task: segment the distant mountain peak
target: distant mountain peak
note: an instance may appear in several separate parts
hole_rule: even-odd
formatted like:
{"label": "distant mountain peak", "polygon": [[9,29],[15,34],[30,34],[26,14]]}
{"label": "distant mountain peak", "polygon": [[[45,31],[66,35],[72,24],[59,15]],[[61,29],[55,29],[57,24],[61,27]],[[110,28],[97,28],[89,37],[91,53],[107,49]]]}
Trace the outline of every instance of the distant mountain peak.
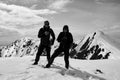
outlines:
{"label": "distant mountain peak", "polygon": [[101,31],[96,31],[94,32],[89,34],[85,36],[75,49],[77,53],[75,56],[77,57],[75,58],[84,59],[102,59],[107,58],[105,59],[112,58],[120,58],[120,50],[115,47],[112,39],[107,35],[103,32]]}
{"label": "distant mountain peak", "polygon": [[23,37],[25,38],[21,38],[20,40],[17,40],[10,44],[11,45],[1,47],[0,52],[0,56],[2,57],[6,57],[19,56],[21,57],[25,55],[32,55],[36,54],[36,53],[38,49],[39,41],[34,39],[30,37]]}

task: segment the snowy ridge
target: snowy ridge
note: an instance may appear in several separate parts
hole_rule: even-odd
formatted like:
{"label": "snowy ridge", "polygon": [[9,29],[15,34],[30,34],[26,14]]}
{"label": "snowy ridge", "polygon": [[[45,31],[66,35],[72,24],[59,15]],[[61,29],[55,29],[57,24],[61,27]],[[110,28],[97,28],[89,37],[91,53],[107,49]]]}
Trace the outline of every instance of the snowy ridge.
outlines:
{"label": "snowy ridge", "polygon": [[[70,50],[70,57],[74,58],[83,59],[109,59],[107,58],[112,59],[120,59],[120,51],[119,47],[116,46],[115,41],[111,39],[108,35],[104,34],[102,31],[98,31],[87,35],[80,41],[79,42],[75,48]],[[39,40],[36,40],[29,37],[24,37],[26,38],[23,38],[19,40],[17,40],[10,45],[6,46],[0,48],[0,56],[3,57],[10,57],[17,56],[21,57],[25,55],[35,55],[37,53],[39,42],[40,44]],[[57,44],[56,42],[52,48],[51,53],[52,54],[53,54],[55,49],[59,46]],[[77,44],[73,45],[76,46],[76,45]],[[45,55],[45,54],[46,53],[42,54]],[[61,55],[63,55],[62,53]]]}
{"label": "snowy ridge", "polygon": [[114,43],[114,39],[113,41],[110,37],[106,35],[102,32],[101,34],[103,35],[100,35],[100,37],[98,41],[98,45],[99,43],[101,47],[105,48],[106,51],[107,49],[110,53],[111,51],[111,53],[109,58],[114,59],[120,59],[120,50]]}
{"label": "snowy ridge", "polygon": [[[19,57],[5,58],[1,58],[0,60],[0,64],[2,64],[0,68],[0,80],[113,80],[113,78],[109,77],[111,78],[105,78],[111,75],[105,75],[103,71],[103,73],[99,73],[99,71],[97,74],[95,73],[96,71],[95,72],[96,68],[100,65],[92,67],[92,66],[88,69],[87,67],[86,70],[82,67],[86,67],[91,65],[95,63],[87,62],[90,63],[92,64],[81,65],[77,65],[79,64],[82,64],[83,62],[79,60],[71,59],[70,58],[71,65],[69,71],[64,75],[60,74],[63,73],[65,69],[64,66],[64,62],[62,58],[63,57],[59,57],[55,60],[54,65],[50,66],[52,67],[48,69],[42,67],[42,65],[45,65],[47,63],[46,58],[47,57],[41,57],[41,60],[40,60],[38,65],[34,66],[30,64],[34,63],[32,62],[34,57],[30,56],[26,56],[21,58]],[[115,75],[114,77],[117,77],[118,75],[117,76]]]}
{"label": "snowy ridge", "polygon": [[101,31],[96,31],[98,32],[95,32],[91,34],[85,35],[87,36],[83,38],[81,42],[80,40],[80,42],[75,49],[77,53],[75,56],[76,58],[85,59],[109,59],[107,58],[112,59],[120,59],[120,54],[119,54],[120,52],[119,47],[118,49],[116,45],[114,45],[114,41],[108,36]]}
{"label": "snowy ridge", "polygon": [[1,57],[10,57],[17,56],[21,57],[25,55],[32,55],[36,54],[36,53],[38,49],[39,41],[33,39],[28,37],[24,37],[26,38],[23,38],[19,40],[17,40],[11,44],[7,46],[1,47],[1,51],[0,54],[1,52]]}

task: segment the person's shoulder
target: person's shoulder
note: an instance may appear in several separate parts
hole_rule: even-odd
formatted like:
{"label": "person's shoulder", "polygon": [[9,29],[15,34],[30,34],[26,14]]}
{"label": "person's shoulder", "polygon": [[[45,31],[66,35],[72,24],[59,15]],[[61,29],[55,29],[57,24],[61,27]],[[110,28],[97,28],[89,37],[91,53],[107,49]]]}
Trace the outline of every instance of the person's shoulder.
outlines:
{"label": "person's shoulder", "polygon": [[42,28],[40,28],[39,31],[42,32],[45,30]]}
{"label": "person's shoulder", "polygon": [[73,34],[70,32],[68,32],[68,34]]}
{"label": "person's shoulder", "polygon": [[40,30],[44,30],[44,28],[40,28]]}
{"label": "person's shoulder", "polygon": [[60,32],[60,34],[64,34],[64,32]]}
{"label": "person's shoulder", "polygon": [[59,35],[63,35],[63,32],[60,32]]}
{"label": "person's shoulder", "polygon": [[49,29],[50,32],[54,32],[52,28]]}
{"label": "person's shoulder", "polygon": [[72,35],[72,33],[70,32],[67,34]]}
{"label": "person's shoulder", "polygon": [[51,31],[53,31],[53,29],[51,28],[48,29]]}

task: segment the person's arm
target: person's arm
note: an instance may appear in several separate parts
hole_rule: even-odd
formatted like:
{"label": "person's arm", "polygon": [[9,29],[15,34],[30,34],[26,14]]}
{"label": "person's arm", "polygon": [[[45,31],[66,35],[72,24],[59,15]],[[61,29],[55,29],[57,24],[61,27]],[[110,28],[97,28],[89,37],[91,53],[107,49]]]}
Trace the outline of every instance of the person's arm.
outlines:
{"label": "person's arm", "polygon": [[55,39],[55,35],[53,30],[51,28],[51,32],[52,40],[52,46],[54,43]]}
{"label": "person's arm", "polygon": [[62,34],[61,32],[58,36],[57,41],[60,42],[62,41]]}
{"label": "person's arm", "polygon": [[41,28],[38,33],[38,38],[40,38],[44,36],[44,33],[42,28]]}
{"label": "person's arm", "polygon": [[69,35],[69,41],[70,45],[69,43],[70,47],[71,48],[73,44],[73,37],[71,33]]}
{"label": "person's arm", "polygon": [[71,33],[70,34],[70,38],[69,38],[71,45],[73,42],[73,37]]}

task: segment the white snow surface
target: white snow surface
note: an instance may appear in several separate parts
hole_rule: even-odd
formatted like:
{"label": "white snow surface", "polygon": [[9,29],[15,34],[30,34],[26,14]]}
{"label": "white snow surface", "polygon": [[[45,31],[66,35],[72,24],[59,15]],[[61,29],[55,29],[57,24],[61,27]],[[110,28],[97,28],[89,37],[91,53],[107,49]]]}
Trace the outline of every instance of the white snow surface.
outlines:
{"label": "white snow surface", "polygon": [[[35,55],[37,51],[39,43],[39,41],[35,41],[34,39],[28,38],[24,38],[20,40],[18,40],[12,43],[11,45],[3,47],[1,52],[0,65],[0,80],[120,80],[120,51],[119,47],[117,43],[115,44],[114,40],[110,38],[106,35],[101,32],[97,32],[97,34],[92,42],[91,41],[90,48],[94,45],[98,44],[101,48],[104,48],[107,53],[108,51],[112,52],[109,59],[95,60],[89,60],[71,59],[70,57],[70,68],[66,73],[65,75],[62,75],[65,71],[66,70],[64,66],[65,66],[64,57],[57,57],[51,67],[47,69],[42,67],[47,64],[47,61],[46,56],[41,56],[40,60],[38,65],[31,65],[34,63]],[[76,49],[79,52],[80,47],[84,44],[87,38],[90,37],[90,38],[94,35],[92,34],[88,35],[78,44],[78,45]],[[55,48],[54,49],[54,45],[52,48],[51,54],[52,54]],[[57,47],[56,45],[55,47]]]}
{"label": "white snow surface", "polygon": [[62,57],[57,57],[54,62],[50,69],[41,67],[47,64],[46,57],[44,56],[41,57],[38,65],[32,65],[32,64],[34,61],[35,56],[26,56],[24,57],[16,57],[4,58],[0,58],[0,80],[120,80],[120,61],[119,59],[117,60],[110,59],[106,60],[83,60],[71,59],[70,57],[70,68],[66,73],[65,75],[60,75],[65,71],[64,64],[64,58]]}

